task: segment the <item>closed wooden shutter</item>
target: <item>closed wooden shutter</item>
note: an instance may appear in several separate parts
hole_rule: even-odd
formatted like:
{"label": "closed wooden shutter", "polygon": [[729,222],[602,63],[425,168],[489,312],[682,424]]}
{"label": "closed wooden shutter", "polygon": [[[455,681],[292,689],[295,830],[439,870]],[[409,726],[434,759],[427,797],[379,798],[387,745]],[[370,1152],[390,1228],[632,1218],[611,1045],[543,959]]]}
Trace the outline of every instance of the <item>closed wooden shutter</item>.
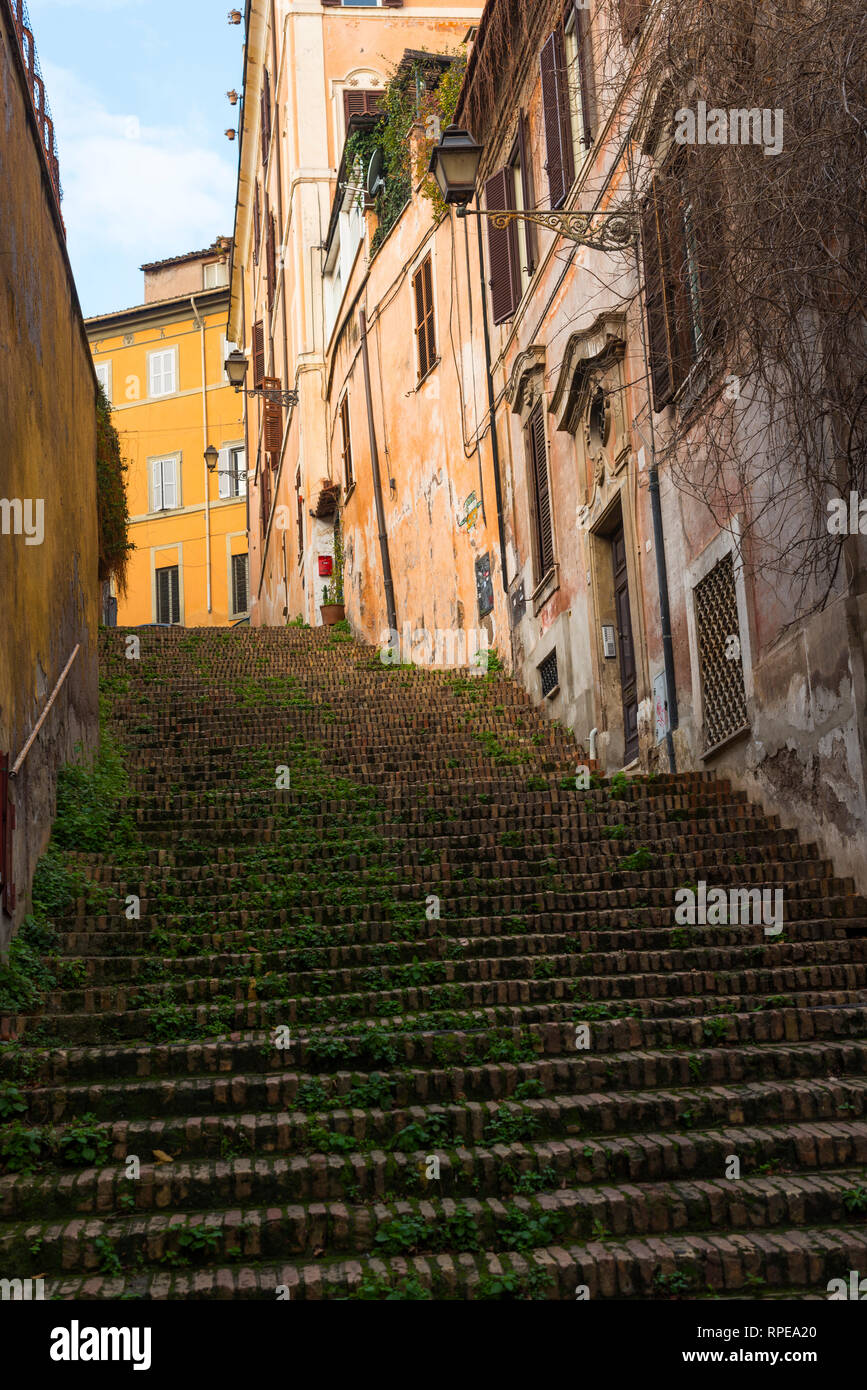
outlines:
{"label": "closed wooden shutter", "polygon": [[[498,228],[488,218],[488,244],[491,279],[492,316],[495,324],[499,324],[509,319],[513,314],[520,297],[520,276],[517,231],[514,222],[509,223],[506,228]],[[514,205],[512,190],[512,170],[506,166],[486,182],[485,192],[486,208],[496,210],[511,210]]]}
{"label": "closed wooden shutter", "polygon": [[553,535],[543,404],[539,401],[529,416],[527,428],[532,479],[534,491],[538,571],[537,580],[541,580],[553,566],[554,558]]}
{"label": "closed wooden shutter", "polygon": [[267,68],[263,73],[263,85],[260,104],[261,116],[261,149],[263,166],[267,164],[271,137],[271,99],[270,78]]}
{"label": "closed wooden shutter", "polygon": [[361,89],[363,90],[344,90],[344,106],[345,118],[347,125],[352,115],[380,114],[384,113],[383,93],[372,90]]}
{"label": "closed wooden shutter", "polygon": [[[264,450],[271,456],[272,466],[276,466],[282,448],[283,436],[283,421],[282,402],[278,396],[271,400],[266,394],[264,400]],[[282,392],[281,378],[265,377],[263,381],[263,392]]]}
{"label": "closed wooden shutter", "polygon": [[418,381],[424,380],[436,362],[436,349],[431,256],[428,255],[413,277],[416,320],[416,337],[418,353]]}
{"label": "closed wooden shutter", "polygon": [[581,141],[588,149],[592,146],[596,120],[595,87],[591,33],[591,28],[586,10],[579,2],[575,0],[574,18],[581,106]]}
{"label": "closed wooden shutter", "polygon": [[561,207],[574,180],[574,154],[572,142],[563,30],[558,26],[545,43],[540,57],[542,102],[545,128],[547,167],[551,207],[555,209]]}
{"label": "closed wooden shutter", "polygon": [[253,363],[253,388],[259,388],[263,382],[265,370],[265,338],[263,321],[259,320],[253,324],[252,335]]}
{"label": "closed wooden shutter", "polygon": [[255,190],[253,209],[253,256],[254,264],[258,265],[259,260],[261,233],[261,217],[260,192],[258,181]]}
{"label": "closed wooden shutter", "polygon": [[178,566],[156,570],[157,605],[157,623],[178,624],[180,620],[179,587],[179,573]]}
{"label": "closed wooden shutter", "polygon": [[665,229],[663,201],[658,177],[654,177],[641,209],[641,234],[645,282],[645,297],[653,404],[656,411],[661,410],[674,394],[673,361],[673,342],[671,332],[672,313],[668,302],[669,292],[665,269],[667,257],[664,236]]}
{"label": "closed wooden shutter", "polygon": [[[518,127],[518,139],[521,167],[522,197],[524,210],[535,210],[535,191],[533,173],[529,150],[529,122],[526,114],[523,110],[519,112]],[[525,240],[527,252],[527,272],[532,277],[538,263],[538,245],[535,224],[527,222],[524,226]]]}
{"label": "closed wooden shutter", "polygon": [[245,614],[248,608],[248,559],[247,554],[232,556],[233,615]]}

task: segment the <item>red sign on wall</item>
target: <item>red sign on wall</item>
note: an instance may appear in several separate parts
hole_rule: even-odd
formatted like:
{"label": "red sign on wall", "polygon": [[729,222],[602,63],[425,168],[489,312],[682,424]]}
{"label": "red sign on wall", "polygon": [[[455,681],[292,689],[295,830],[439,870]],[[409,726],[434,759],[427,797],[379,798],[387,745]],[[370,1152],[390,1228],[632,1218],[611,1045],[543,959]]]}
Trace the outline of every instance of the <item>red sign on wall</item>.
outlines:
{"label": "red sign on wall", "polygon": [[318,571],[320,577],[330,577],[333,572],[333,557],[329,555],[320,555],[318,558]]}

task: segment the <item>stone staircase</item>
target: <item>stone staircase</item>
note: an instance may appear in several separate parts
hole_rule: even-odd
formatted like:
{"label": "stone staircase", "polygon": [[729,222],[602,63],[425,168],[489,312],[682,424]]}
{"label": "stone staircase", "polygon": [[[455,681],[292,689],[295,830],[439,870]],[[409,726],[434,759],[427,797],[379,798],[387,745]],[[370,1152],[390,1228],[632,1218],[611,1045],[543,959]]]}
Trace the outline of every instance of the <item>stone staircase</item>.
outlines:
{"label": "stone staircase", "polygon": [[[824,1298],[828,1279],[867,1269],[867,906],[818,854],[724,783],[696,773],[576,787],[574,738],[543,720],[507,678],[392,668],[339,632],[243,629],[143,632],[141,660],[126,660],[124,633],[104,633],[101,663],[113,730],[126,751],[136,842],[127,853],[76,856],[93,889],[62,924],[64,977],[16,1045],[0,1048],[0,1082],[20,1087],[31,1126],[52,1127],[58,1159],[0,1172],[0,1277],[44,1276],[51,1299],[437,1299],[590,1298]],[[676,926],[675,890],[703,879],[716,886],[783,888],[786,926],[777,939],[755,926]]]}

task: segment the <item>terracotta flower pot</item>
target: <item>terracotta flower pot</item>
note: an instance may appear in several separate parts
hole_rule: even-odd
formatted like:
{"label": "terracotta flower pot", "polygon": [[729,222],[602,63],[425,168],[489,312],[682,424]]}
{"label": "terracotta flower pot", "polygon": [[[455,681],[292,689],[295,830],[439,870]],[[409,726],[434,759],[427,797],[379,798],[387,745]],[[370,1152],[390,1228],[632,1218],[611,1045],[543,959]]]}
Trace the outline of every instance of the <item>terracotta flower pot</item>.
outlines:
{"label": "terracotta flower pot", "polygon": [[323,623],[327,626],[331,626],[345,618],[345,606],[342,604],[324,604],[320,607]]}

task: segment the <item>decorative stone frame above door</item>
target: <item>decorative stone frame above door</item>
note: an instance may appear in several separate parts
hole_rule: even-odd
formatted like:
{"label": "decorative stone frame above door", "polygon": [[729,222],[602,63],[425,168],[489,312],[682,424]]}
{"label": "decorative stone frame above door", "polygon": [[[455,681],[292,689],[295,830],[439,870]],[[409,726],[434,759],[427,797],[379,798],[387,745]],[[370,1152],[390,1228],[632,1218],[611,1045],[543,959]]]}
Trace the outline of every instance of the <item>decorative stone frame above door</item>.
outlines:
{"label": "decorative stone frame above door", "polygon": [[540,345],[533,345],[519,355],[515,362],[505,390],[505,398],[512,412],[520,417],[522,425],[526,425],[527,420],[534,407],[544,392],[546,357],[546,349]]}
{"label": "decorative stone frame above door", "polygon": [[618,311],[600,314],[587,329],[573,334],[568,341],[550,403],[550,410],[558,430],[572,435],[583,467],[580,473],[584,481],[581,521],[585,523],[608,505],[610,483],[621,471],[629,458],[630,442],[623,401],[625,385],[622,368],[626,350],[626,316]]}

